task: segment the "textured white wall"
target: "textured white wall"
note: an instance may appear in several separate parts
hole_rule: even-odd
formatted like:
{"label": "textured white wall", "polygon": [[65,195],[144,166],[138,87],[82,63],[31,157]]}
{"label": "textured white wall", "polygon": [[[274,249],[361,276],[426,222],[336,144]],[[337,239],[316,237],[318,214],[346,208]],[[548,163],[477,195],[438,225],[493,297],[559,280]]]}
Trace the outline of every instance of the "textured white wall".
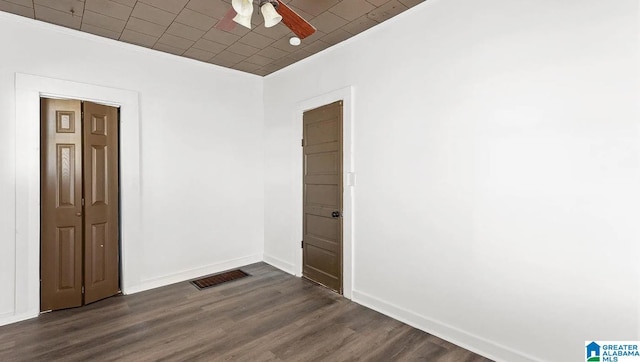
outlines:
{"label": "textured white wall", "polygon": [[[23,187],[26,181],[22,175],[16,175],[15,72],[133,91],[139,94],[140,116],[141,220],[141,239],[127,241],[137,243],[139,284],[131,286],[134,291],[186,278],[194,273],[215,271],[230,264],[261,260],[263,251],[263,126],[262,81],[259,77],[196,62],[6,14],[0,12],[0,42],[3,48],[0,63],[0,287],[0,323],[14,320],[16,284],[26,283],[20,276],[28,274],[24,265],[16,265],[16,185]],[[21,280],[16,280],[16,269]]]}
{"label": "textured white wall", "polygon": [[639,5],[637,0],[599,1],[431,0],[345,43],[265,78],[265,257],[294,266],[301,217],[293,212],[301,202],[298,185],[301,173],[300,138],[291,113],[299,102],[351,84],[355,89],[354,128],[355,200],[354,299],[497,359],[512,361],[534,359],[554,361],[581,360],[584,340],[640,339],[640,170]]}

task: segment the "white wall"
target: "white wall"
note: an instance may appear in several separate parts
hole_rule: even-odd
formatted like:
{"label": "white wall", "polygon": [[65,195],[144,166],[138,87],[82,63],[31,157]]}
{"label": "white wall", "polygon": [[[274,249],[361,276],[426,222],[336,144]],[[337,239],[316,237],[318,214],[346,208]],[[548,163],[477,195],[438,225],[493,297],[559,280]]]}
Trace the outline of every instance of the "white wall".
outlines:
{"label": "white wall", "polygon": [[16,113],[14,80],[17,73],[32,75],[137,92],[139,97],[140,127],[141,239],[125,242],[136,243],[138,283],[129,287],[132,292],[261,260],[263,251],[263,126],[262,81],[259,77],[173,56],[6,14],[0,12],[0,43],[3,47],[0,62],[0,287],[0,325],[16,319],[15,290],[26,281],[22,276],[29,274],[24,265],[16,264],[16,188],[24,185],[27,179],[16,170]]}
{"label": "white wall", "polygon": [[265,256],[285,267],[294,265],[299,246],[301,161],[299,125],[293,111],[302,101],[350,85],[354,86],[354,162],[357,179],[355,191],[353,299],[494,358],[512,361],[533,359],[555,361],[581,360],[585,340],[640,340],[640,172],[639,1],[553,0],[431,0],[338,46],[265,78]]}

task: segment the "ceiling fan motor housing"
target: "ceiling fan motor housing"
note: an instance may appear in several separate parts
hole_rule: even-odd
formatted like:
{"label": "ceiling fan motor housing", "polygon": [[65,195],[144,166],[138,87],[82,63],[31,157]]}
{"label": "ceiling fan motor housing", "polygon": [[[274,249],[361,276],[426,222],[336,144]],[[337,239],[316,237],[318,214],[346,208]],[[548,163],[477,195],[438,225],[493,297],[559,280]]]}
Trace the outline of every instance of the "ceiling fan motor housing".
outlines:
{"label": "ceiling fan motor housing", "polygon": [[279,4],[278,0],[259,0],[259,8],[260,8],[266,3],[271,3],[275,9],[277,9]]}

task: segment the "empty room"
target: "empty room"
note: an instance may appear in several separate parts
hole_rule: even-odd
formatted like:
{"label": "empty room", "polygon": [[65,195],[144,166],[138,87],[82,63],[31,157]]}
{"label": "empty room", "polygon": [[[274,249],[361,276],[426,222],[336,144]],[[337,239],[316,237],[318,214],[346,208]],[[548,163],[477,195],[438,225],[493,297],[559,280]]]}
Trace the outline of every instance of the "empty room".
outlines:
{"label": "empty room", "polygon": [[640,327],[640,1],[629,0],[0,0],[0,361],[471,361],[639,361]]}

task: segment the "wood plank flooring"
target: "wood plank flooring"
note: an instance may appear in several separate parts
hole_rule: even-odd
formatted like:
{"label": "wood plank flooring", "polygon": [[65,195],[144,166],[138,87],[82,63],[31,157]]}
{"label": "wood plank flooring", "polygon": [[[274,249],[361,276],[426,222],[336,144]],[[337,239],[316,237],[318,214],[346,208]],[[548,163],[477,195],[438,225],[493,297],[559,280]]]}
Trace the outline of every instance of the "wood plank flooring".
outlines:
{"label": "wood plank flooring", "polygon": [[264,263],[258,263],[241,268],[252,276],[207,289],[198,290],[188,281],[128,296],[117,296],[79,308],[52,312],[31,320],[0,327],[0,361],[305,361],[391,361],[484,362],[489,360],[445,341],[359,305],[310,282],[287,274]]}

